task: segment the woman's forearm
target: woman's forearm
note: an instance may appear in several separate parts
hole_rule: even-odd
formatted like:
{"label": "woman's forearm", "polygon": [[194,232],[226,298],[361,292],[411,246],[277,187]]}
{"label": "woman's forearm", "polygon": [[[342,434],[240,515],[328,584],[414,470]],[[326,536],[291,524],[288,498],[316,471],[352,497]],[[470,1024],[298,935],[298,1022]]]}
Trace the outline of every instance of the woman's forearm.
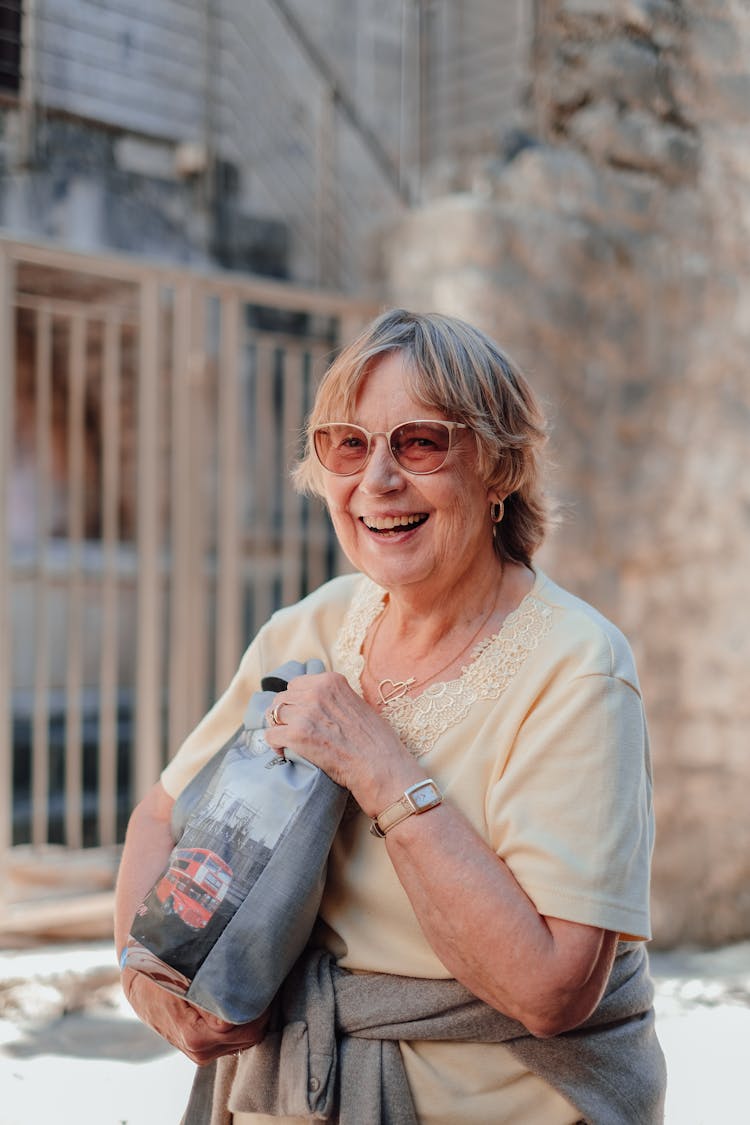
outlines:
{"label": "woman's forearm", "polygon": [[[410,816],[389,832],[384,843],[428,941],[446,968],[475,994],[503,1012],[522,1021],[534,1034],[547,1035],[580,1023],[595,1008],[610,972],[616,937],[597,928],[540,916],[510,871],[456,808],[446,802],[422,816]],[[296,678],[276,699],[284,721],[264,732],[268,744],[280,751],[285,746],[307,758],[352,792],[361,809],[371,818],[388,808],[408,786],[426,778],[421,766],[404,747],[393,729],[353,691],[342,675],[331,673]]]}
{"label": "woman's forearm", "polygon": [[480,838],[459,812],[446,804],[422,816],[412,816],[389,832],[385,842],[395,869],[430,944],[447,969],[481,999],[523,1023],[534,1035],[553,1035],[581,1023],[596,1006],[609,977],[617,936],[597,928],[540,916],[510,870]]}
{"label": "woman's forearm", "polygon": [[128,825],[116,884],[114,933],[118,956],[125,945],[136,910],[163,871],[173,845],[170,822],[171,813],[174,802],[160,783],[157,783],[134,810]]}

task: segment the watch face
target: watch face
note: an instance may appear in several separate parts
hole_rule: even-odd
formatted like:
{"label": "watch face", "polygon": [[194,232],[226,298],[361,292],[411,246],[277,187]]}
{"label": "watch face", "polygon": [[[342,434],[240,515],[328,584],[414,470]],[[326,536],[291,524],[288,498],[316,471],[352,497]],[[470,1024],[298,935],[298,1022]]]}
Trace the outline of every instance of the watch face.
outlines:
{"label": "watch face", "polygon": [[438,794],[434,785],[427,784],[412,792],[411,796],[414,803],[419,809],[434,802]]}

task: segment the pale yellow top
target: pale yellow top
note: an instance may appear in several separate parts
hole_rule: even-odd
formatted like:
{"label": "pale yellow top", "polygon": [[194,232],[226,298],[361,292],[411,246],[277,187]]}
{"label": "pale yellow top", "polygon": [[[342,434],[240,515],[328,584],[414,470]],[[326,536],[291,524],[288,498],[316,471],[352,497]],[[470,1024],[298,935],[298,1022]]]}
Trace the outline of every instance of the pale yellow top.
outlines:
{"label": "pale yellow top", "polygon": [[[427,688],[420,696],[391,701],[383,712],[443,791],[506,862],[540,913],[637,936],[649,937],[649,874],[653,835],[649,753],[642,703],[631,652],[621,633],[593,609],[537,572],[534,587],[496,635],[478,646],[459,679]],[[327,584],[299,604],[275,614],[250,646],[229,689],[184,744],[161,777],[167,791],[175,797],[198,768],[239,727],[248,698],[262,678],[288,659],[321,658],[329,668],[342,672],[358,691],[364,633],[381,608],[383,592],[361,575],[349,575]],[[425,940],[382,842],[369,834],[367,817],[357,811],[345,818],[331,854],[318,935],[347,968],[435,978],[450,976]],[[502,1044],[402,1043],[403,1054],[420,1121],[426,1125],[523,1121],[527,1125],[564,1125],[578,1120],[576,1112],[544,1082],[524,1070]],[[237,1125],[254,1119],[236,1114]]]}

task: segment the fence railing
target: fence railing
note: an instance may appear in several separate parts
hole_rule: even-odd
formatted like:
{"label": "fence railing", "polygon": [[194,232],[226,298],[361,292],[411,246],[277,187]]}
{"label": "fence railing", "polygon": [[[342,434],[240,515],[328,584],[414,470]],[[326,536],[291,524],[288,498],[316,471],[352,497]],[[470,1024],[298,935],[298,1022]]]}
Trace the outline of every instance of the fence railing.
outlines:
{"label": "fence railing", "polygon": [[0,239],[0,862],[14,844],[82,846],[117,844],[132,804],[156,777],[165,760],[229,680],[247,641],[276,606],[296,600],[340,568],[340,558],[323,509],[292,491],[287,473],[315,385],[332,351],[372,313],[371,306],[332,294],[236,275],[202,273],[121,258],[87,256]]}

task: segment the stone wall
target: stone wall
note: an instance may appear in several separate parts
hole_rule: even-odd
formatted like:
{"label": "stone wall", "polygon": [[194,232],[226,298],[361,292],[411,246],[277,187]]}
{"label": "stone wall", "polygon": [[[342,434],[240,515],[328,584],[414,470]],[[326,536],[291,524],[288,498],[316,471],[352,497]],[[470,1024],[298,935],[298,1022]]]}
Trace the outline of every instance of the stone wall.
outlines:
{"label": "stone wall", "polygon": [[484,326],[515,355],[550,402],[554,422],[555,486],[567,516],[544,553],[542,564],[619,624],[633,641],[643,683],[653,740],[658,834],[654,871],[655,938],[662,946],[688,940],[709,944],[750,935],[750,759],[748,755],[750,618],[745,590],[750,566],[750,382],[746,371],[750,345],[750,10],[742,0],[548,0],[540,5],[527,130],[495,154],[455,171],[455,189],[402,220],[384,246],[387,301],[455,313]]}

